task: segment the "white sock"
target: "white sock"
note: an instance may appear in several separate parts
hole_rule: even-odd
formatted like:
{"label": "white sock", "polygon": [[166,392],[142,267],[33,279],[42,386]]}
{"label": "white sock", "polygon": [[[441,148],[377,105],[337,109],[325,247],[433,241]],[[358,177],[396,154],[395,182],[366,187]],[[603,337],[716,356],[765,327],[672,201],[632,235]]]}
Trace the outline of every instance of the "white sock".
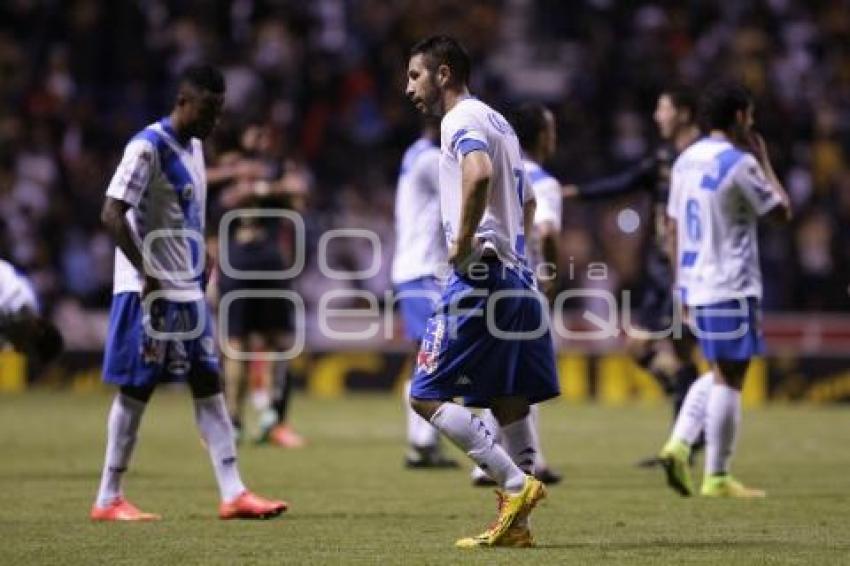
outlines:
{"label": "white sock", "polygon": [[539,409],[537,405],[531,405],[529,408],[529,414],[527,418],[530,422],[532,437],[532,445],[535,451],[535,455],[534,470],[537,471],[547,469],[547,464],[542,451],[539,430]]}
{"label": "white sock", "polygon": [[96,502],[98,507],[105,507],[112,503],[115,499],[122,496],[121,483],[122,476],[128,466],[137,437],[137,433],[146,404],[142,402],[118,393],[114,399],[108,417],[106,455]]}
{"label": "white sock", "polygon": [[457,446],[467,454],[506,491],[515,493],[521,491],[524,485],[525,475],[520,468],[516,466],[504,449],[494,442],[493,435],[478,416],[465,408],[449,401],[441,405],[431,417],[431,423],[444,434]]}
{"label": "white sock", "polygon": [[228,502],[233,500],[246,490],[240,476],[237,464],[235,446],[232,426],[226,408],[223,394],[219,393],[205,398],[194,399],[196,423],[207,446],[214,469],[222,500]]}
{"label": "white sock", "polygon": [[724,384],[714,383],[710,390],[707,406],[706,429],[706,450],[705,471],[706,475],[723,474],[728,472],[729,468],[728,463],[733,451],[738,427],[740,420],[740,392]]}
{"label": "white sock", "polygon": [[432,448],[437,446],[439,439],[439,431],[430,423],[413,410],[408,400],[410,395],[410,383],[409,379],[405,386],[405,408],[407,420],[407,440],[409,445],[418,448]]}
{"label": "white sock", "polygon": [[714,381],[713,372],[706,372],[695,381],[689,388],[674,426],[672,436],[677,439],[691,446],[696,442],[706,423],[706,415],[709,396]]}
{"label": "white sock", "polygon": [[[487,429],[493,433],[494,441],[498,444],[502,443],[501,427],[490,409],[484,409],[478,414]],[[489,476],[480,466],[476,466],[471,473],[472,480]]]}

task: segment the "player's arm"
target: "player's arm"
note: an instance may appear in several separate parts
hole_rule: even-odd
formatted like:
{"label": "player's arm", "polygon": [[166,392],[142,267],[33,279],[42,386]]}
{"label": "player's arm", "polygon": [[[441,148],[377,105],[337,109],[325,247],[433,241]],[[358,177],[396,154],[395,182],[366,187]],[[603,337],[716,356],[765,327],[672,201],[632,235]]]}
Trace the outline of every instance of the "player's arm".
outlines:
{"label": "player's arm", "polygon": [[145,273],[142,253],[132,236],[129,223],[126,217],[126,213],[132,207],[129,203],[107,196],[101,211],[101,222],[113,238],[119,248],[124,254],[132,265],[141,273]]}
{"label": "player's arm", "polygon": [[468,153],[461,159],[461,185],[462,193],[460,227],[457,240],[449,258],[450,262],[457,265],[465,260],[472,254],[474,246],[474,237],[483,216],[486,206],[490,184],[493,172],[492,163],[486,152],[481,150],[476,150]]}
{"label": "player's arm", "polygon": [[628,168],[615,174],[579,184],[567,184],[562,187],[562,197],[567,198],[579,198],[588,200],[609,198],[653,187],[657,166],[657,160],[655,156],[647,156]]}
{"label": "player's arm", "polygon": [[[754,207],[759,215],[763,215],[771,223],[786,223],[792,219],[792,210],[789,197],[783,185],[776,174],[769,157],[765,141],[760,134],[753,131],[750,135],[749,145],[764,174],[765,183],[759,178],[758,171],[748,172],[743,188],[745,195]],[[770,191],[769,197],[765,190]]]}
{"label": "player's arm", "polygon": [[138,206],[153,174],[155,155],[153,147],[148,141],[134,140],[127,145],[123,157],[109,185],[101,212],[101,221],[127,259],[139,273],[144,274],[143,296],[158,287],[158,281],[146,274],[142,253],[133,236],[126,214],[130,208]]}

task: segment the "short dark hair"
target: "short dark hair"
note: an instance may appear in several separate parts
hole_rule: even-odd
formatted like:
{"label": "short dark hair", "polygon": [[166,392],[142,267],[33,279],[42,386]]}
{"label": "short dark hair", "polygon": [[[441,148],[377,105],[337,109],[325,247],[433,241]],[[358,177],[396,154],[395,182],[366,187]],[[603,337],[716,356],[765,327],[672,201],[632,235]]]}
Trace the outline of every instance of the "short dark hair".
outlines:
{"label": "short dark hair", "polygon": [[548,110],[543,104],[537,103],[524,103],[510,112],[510,121],[518,138],[520,145],[524,150],[531,150],[537,142],[541,133],[545,127],[545,115]]}
{"label": "short dark hair", "polygon": [[453,37],[446,35],[434,35],[418,42],[410,49],[409,58],[421,53],[429,59],[428,70],[434,70],[440,65],[445,65],[450,68],[454,84],[467,84],[471,73],[471,60],[465,48]]}
{"label": "short dark hair", "polygon": [[179,80],[180,84],[188,84],[200,90],[206,90],[215,94],[223,94],[225,90],[225,85],[224,78],[220,70],[208,64],[200,64],[187,67],[181,74]]}
{"label": "short dark hair", "polygon": [[696,92],[691,86],[681,83],[675,83],[668,86],[661,91],[660,95],[669,97],[674,107],[678,110],[685,110],[690,113],[691,121],[696,121],[698,117],[698,98]]}
{"label": "short dark hair", "polygon": [[703,94],[700,103],[700,117],[705,129],[715,129],[728,130],[736,123],[736,114],[741,111],[745,111],[754,104],[753,96],[748,89],[738,82],[722,81],[710,85]]}

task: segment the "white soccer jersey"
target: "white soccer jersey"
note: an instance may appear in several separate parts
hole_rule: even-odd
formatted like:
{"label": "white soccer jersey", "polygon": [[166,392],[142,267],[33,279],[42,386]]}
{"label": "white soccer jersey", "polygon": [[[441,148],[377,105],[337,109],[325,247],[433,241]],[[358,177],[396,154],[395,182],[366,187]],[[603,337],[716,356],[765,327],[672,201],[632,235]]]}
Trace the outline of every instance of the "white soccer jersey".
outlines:
{"label": "white soccer jersey", "polygon": [[677,285],[686,304],[693,306],[705,305],[745,297],[762,298],[762,284],[757,241],[757,219],[781,202],[778,194],[770,187],[761,167],[753,156],[736,148],[725,139],[705,138],[692,145],[679,156],[672,168],[668,215],[677,221]]}
{"label": "white soccer jersey", "polygon": [[[143,253],[148,271],[161,282],[165,298],[176,301],[193,301],[202,299],[201,280],[205,249],[203,234],[206,199],[206,175],[201,141],[193,138],[183,147],[174,136],[167,119],[149,126],[136,135],[127,145],[122,159],[108,187],[106,195],[132,205],[127,214],[133,236]],[[113,293],[141,291],[142,278],[120,249],[116,248]],[[149,236],[150,250],[145,250],[142,243]]]}
{"label": "white soccer jersey", "polygon": [[0,315],[13,314],[25,308],[29,309],[37,313],[39,309],[38,299],[30,281],[11,264],[4,260],[0,260]]}
{"label": "white soccer jersey", "polygon": [[562,196],[560,183],[537,163],[525,158],[523,165],[532,187],[536,201],[536,209],[534,219],[534,225],[540,225],[549,221],[559,228],[562,223]]}
{"label": "white soccer jersey", "polygon": [[[562,223],[562,199],[560,183],[538,164],[530,159],[523,159],[523,165],[530,182],[536,201],[536,206],[534,218],[534,226],[538,227],[551,221],[559,231]],[[537,257],[539,253],[539,244],[535,243],[529,251],[530,266],[535,266],[543,261],[542,257]],[[539,243],[539,238],[535,241]]]}
{"label": "white soccer jersey", "polygon": [[502,115],[477,99],[471,97],[462,100],[443,117],[441,125],[440,191],[443,226],[449,248],[453,245],[459,234],[462,197],[461,174],[461,161],[466,154],[478,150],[486,151],[492,163],[493,169],[489,194],[484,213],[476,233],[476,239],[484,242],[483,247],[493,249],[507,265],[523,265],[525,255],[525,238],[523,226],[523,204],[534,199],[533,191],[529,190],[527,176],[523,167],[518,140],[512,128]]}
{"label": "white soccer jersey", "polygon": [[396,240],[392,271],[392,283],[398,284],[438,274],[440,265],[445,264],[447,257],[446,243],[442,228],[439,194],[439,169],[440,149],[431,141],[422,137],[409,147],[403,158],[397,186],[395,206],[395,224]]}

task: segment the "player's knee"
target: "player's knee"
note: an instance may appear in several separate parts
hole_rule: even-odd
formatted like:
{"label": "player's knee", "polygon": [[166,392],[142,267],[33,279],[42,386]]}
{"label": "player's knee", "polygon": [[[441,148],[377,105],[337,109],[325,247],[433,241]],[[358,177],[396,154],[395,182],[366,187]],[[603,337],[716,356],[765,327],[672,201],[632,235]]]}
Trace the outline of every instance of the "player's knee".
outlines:
{"label": "player's knee", "polygon": [[121,386],[119,390],[121,394],[134,400],[146,404],[150,399],[154,390],[154,386],[144,386],[140,387],[136,386]]}
{"label": "player's knee", "polygon": [[744,380],[749,364],[749,360],[719,360],[713,364],[713,370],[716,382],[724,384],[732,388],[740,390],[742,388]]}
{"label": "player's knee", "polygon": [[208,373],[202,373],[198,374],[194,374],[187,380],[193,397],[197,399],[211,396],[222,392],[221,378],[218,374]]}
{"label": "player's knee", "polygon": [[526,399],[516,398],[504,398],[506,399],[493,400],[491,406],[491,411],[498,422],[500,426],[506,426],[523,419],[527,417],[529,413],[529,405]]}
{"label": "player's knee", "polygon": [[439,401],[420,399],[409,397],[409,402],[412,409],[425,420],[430,420],[433,415],[442,403]]}

